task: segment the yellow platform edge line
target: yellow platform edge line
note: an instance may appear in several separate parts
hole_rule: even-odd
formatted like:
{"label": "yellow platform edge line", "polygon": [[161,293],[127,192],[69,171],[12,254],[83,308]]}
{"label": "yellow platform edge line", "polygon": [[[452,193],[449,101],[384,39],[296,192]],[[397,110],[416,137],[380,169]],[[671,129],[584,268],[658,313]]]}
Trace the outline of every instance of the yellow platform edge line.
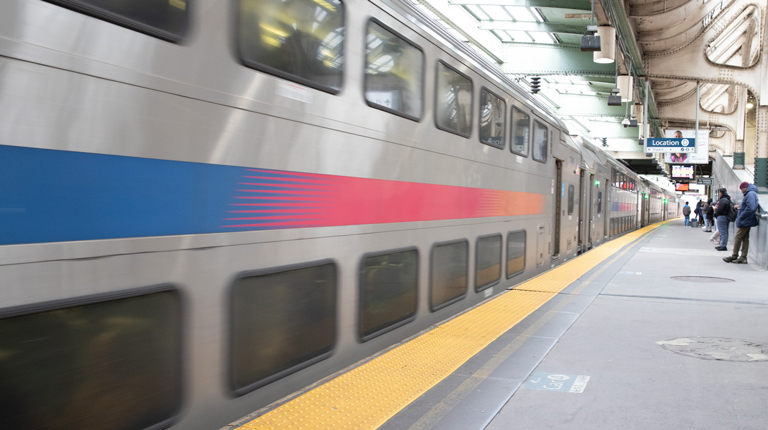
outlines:
{"label": "yellow platform edge line", "polygon": [[307,429],[372,430],[377,428],[457,369],[468,360],[579,278],[618,251],[669,220],[651,225],[613,240],[521,284],[419,336],[239,427],[250,430],[302,430]]}

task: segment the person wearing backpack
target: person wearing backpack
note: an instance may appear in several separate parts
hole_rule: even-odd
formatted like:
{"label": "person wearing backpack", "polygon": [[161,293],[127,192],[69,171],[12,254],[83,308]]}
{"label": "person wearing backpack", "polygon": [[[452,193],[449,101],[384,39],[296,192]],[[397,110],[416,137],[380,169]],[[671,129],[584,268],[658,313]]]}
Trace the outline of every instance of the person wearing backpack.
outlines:
{"label": "person wearing backpack", "polygon": [[[732,262],[738,264],[747,264],[748,251],[749,245],[749,235],[751,227],[758,226],[757,213],[758,202],[757,193],[757,187],[753,184],[746,182],[740,183],[740,189],[744,196],[741,205],[733,205],[738,211],[736,222],[737,231],[734,242],[734,248],[732,256],[723,258],[725,262]],[[741,255],[739,258],[739,249],[741,246]]]}
{"label": "person wearing backpack", "polygon": [[720,245],[714,248],[719,251],[727,251],[728,232],[729,216],[728,216],[732,207],[731,200],[726,188],[718,189],[720,198],[717,205],[717,210],[715,211],[715,215],[717,222],[717,228],[720,233]]}

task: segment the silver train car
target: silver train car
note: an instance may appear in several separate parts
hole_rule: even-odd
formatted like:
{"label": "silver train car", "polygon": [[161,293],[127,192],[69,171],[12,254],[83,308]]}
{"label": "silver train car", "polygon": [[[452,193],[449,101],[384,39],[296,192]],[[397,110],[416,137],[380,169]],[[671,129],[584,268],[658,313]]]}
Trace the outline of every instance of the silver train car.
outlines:
{"label": "silver train car", "polygon": [[408,3],[385,0],[5,0],[0,3],[0,421],[8,428],[43,429],[215,429],[272,403],[625,232],[676,215],[674,196],[638,177],[598,147],[568,135],[565,126],[532,97]]}

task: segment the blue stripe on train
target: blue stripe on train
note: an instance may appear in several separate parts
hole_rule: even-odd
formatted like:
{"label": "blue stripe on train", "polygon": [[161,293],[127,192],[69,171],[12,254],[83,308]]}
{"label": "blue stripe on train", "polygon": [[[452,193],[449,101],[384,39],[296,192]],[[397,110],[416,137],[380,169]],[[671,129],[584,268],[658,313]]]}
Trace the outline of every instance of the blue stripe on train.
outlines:
{"label": "blue stripe on train", "polygon": [[233,231],[220,226],[243,174],[243,168],[237,167],[152,159],[7,146],[0,145],[0,245],[81,240],[206,233]]}

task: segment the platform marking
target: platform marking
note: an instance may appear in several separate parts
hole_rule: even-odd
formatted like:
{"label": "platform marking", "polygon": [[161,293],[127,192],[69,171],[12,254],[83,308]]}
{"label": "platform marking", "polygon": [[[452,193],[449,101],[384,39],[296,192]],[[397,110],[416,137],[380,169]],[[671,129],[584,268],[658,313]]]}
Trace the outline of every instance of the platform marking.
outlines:
{"label": "platform marking", "polygon": [[522,333],[489,360],[469,378],[437,404],[407,430],[430,430],[446,415],[489,376],[520,347],[554,316],[558,313],[577,295],[582,291],[603,272],[628,252],[632,248],[628,246],[592,274]]}
{"label": "platform marking", "polygon": [[626,246],[664,223],[662,222],[644,228],[616,239],[524,283],[520,286],[476,307],[342,375],[337,377],[241,426],[242,429],[273,430],[332,429],[337,430],[368,430],[377,428],[452,373],[468,360],[579,278]]}
{"label": "platform marking", "polygon": [[531,375],[523,386],[523,388],[540,390],[553,391],[576,393],[583,393],[591,376],[583,375],[568,375],[545,372],[536,372]]}

